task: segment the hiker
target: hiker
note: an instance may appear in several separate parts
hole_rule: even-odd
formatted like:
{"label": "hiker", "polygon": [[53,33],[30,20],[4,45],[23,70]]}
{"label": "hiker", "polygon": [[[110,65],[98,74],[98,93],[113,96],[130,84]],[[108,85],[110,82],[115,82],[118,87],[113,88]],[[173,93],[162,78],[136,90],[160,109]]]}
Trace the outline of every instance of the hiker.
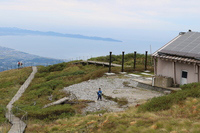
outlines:
{"label": "hiker", "polygon": [[18,64],[17,62],[18,66],[19,69],[21,64],[18,60]]}
{"label": "hiker", "polygon": [[23,65],[22,61],[20,64],[21,68]]}
{"label": "hiker", "polygon": [[102,92],[100,87],[99,90],[97,93],[98,97],[97,100],[102,100]]}

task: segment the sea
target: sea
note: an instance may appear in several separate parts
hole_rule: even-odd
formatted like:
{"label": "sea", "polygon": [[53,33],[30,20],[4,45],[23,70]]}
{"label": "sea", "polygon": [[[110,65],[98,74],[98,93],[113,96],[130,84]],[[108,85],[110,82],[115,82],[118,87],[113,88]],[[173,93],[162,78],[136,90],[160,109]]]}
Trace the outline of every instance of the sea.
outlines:
{"label": "sea", "polygon": [[32,36],[28,35],[24,36],[0,36],[0,46],[6,47],[31,54],[38,55],[43,57],[47,57],[59,59],[72,60],[82,59],[84,60],[88,59],[92,57],[103,56],[109,55],[109,51],[116,55],[121,54],[123,50],[125,53],[134,53],[132,52],[136,51],[139,53],[145,53],[147,50],[149,55],[165,44],[175,37],[175,35],[162,35],[162,36],[156,33],[155,35],[144,35],[140,34],[130,35],[125,37],[113,38],[116,39],[123,41],[121,42],[112,42],[108,41],[90,40],[86,39],[68,38],[64,37],[44,36]]}

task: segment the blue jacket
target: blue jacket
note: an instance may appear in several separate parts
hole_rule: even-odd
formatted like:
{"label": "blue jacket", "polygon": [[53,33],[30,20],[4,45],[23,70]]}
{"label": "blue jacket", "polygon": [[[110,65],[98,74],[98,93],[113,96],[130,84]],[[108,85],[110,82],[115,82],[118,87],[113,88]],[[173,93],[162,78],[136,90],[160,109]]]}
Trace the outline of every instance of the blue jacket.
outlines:
{"label": "blue jacket", "polygon": [[101,96],[102,95],[102,91],[98,91],[98,95]]}

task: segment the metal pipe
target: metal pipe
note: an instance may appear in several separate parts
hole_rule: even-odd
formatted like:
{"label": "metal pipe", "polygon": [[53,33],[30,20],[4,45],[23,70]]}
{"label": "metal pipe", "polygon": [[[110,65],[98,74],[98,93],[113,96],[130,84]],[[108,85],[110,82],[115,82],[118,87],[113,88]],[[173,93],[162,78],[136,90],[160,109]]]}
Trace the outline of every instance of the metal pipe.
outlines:
{"label": "metal pipe", "polygon": [[122,68],[121,72],[124,72],[124,50],[122,53]]}
{"label": "metal pipe", "polygon": [[148,51],[146,51],[145,54],[145,70],[147,70],[147,57]]}
{"label": "metal pipe", "polygon": [[136,53],[138,52],[134,51],[134,71],[136,68]]}
{"label": "metal pipe", "polygon": [[110,52],[109,65],[109,69],[108,73],[111,73],[111,68],[112,56],[112,52]]}

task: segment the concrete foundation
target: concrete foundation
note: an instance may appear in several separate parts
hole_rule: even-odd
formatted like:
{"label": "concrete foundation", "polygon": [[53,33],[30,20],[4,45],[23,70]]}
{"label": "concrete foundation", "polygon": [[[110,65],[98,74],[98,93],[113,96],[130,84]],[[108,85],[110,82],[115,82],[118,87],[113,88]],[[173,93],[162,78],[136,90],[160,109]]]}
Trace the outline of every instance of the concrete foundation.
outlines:
{"label": "concrete foundation", "polygon": [[173,85],[173,78],[169,77],[159,76],[155,76],[153,77],[152,86],[162,87],[167,88],[168,87],[172,87]]}

